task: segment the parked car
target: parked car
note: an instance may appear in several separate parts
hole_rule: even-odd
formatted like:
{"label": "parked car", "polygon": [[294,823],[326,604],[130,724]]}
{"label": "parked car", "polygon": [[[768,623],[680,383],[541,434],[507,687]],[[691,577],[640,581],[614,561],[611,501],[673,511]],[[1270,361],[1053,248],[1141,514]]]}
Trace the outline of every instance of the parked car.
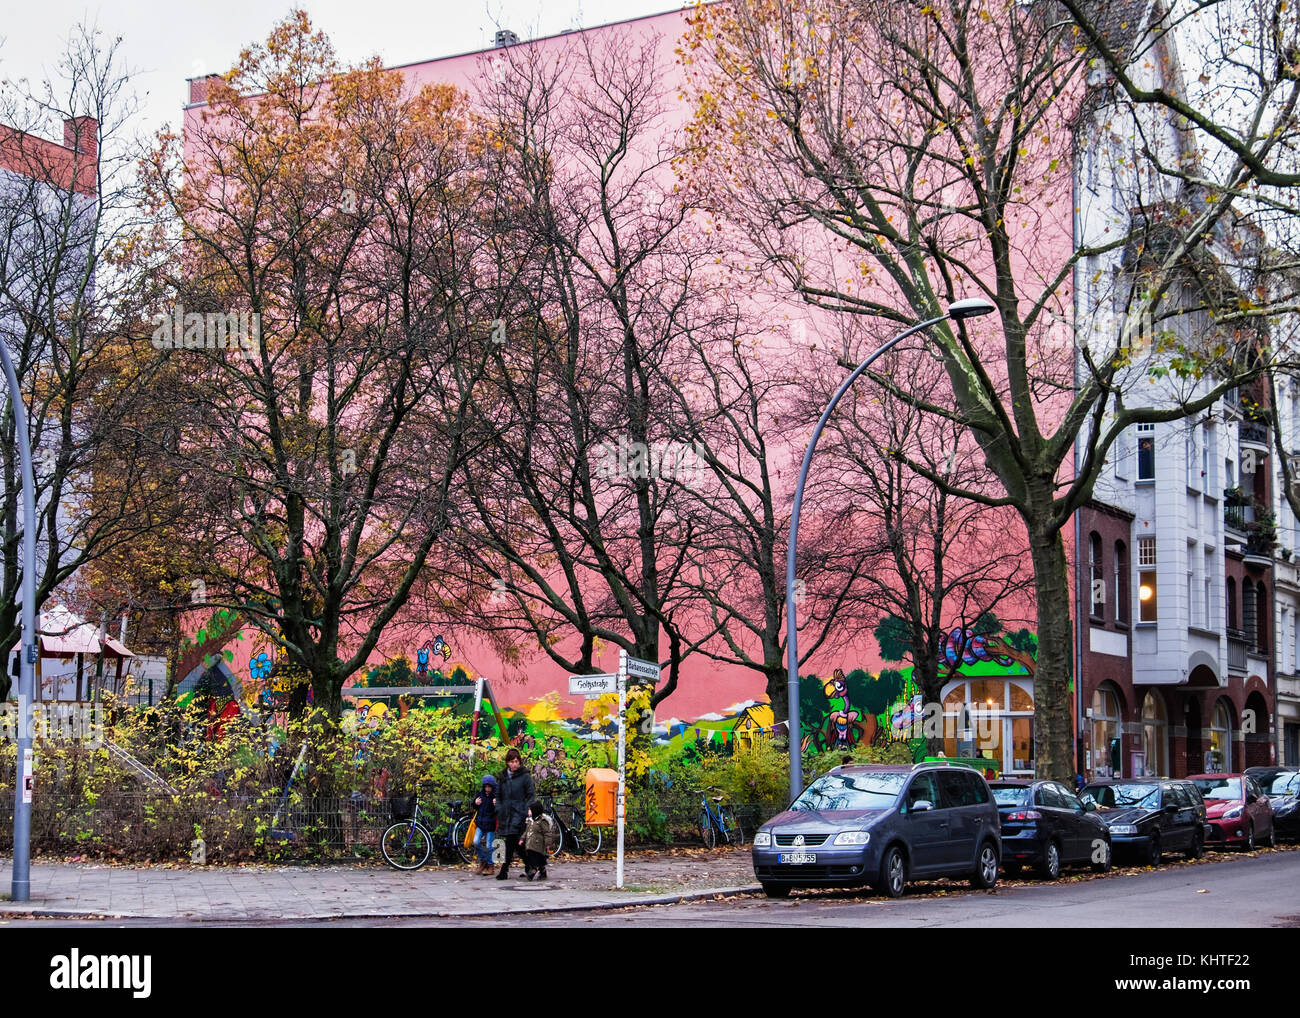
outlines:
{"label": "parked car", "polygon": [[1207,815],[1211,828],[1209,843],[1213,845],[1238,844],[1247,851],[1253,851],[1257,841],[1272,846],[1276,841],[1273,818],[1273,810],[1268,797],[1264,795],[1254,778],[1243,774],[1212,773],[1190,776],[1188,780],[1196,784],[1206,804]]}
{"label": "parked car", "polygon": [[1248,768],[1245,773],[1256,780],[1273,809],[1273,822],[1277,837],[1291,839],[1300,838],[1300,768],[1279,766]]}
{"label": "parked car", "polygon": [[810,784],[788,809],[760,826],[751,848],[755,874],[769,897],[784,897],[797,887],[870,886],[892,897],[901,897],[907,881],[923,877],[968,877],[975,888],[993,888],[999,875],[999,813],[983,775],[964,767],[930,763],[907,766],[868,765],[840,767]]}
{"label": "parked car", "polygon": [[1080,799],[1062,785],[1051,781],[998,780],[989,783],[1001,817],[1001,856],[1006,874],[1013,875],[1026,865],[1034,866],[1045,879],[1057,879],[1063,865],[1088,864],[1096,872],[1106,872],[1111,866],[1111,836],[1107,826],[1096,810],[1089,811]]}
{"label": "parked car", "polygon": [[1187,780],[1160,778],[1101,779],[1088,784],[1080,795],[1086,807],[1093,802],[1110,831],[1112,847],[1117,855],[1135,855],[1150,866],[1158,865],[1166,851],[1182,851],[1188,859],[1201,857],[1209,834],[1204,803],[1196,786]]}

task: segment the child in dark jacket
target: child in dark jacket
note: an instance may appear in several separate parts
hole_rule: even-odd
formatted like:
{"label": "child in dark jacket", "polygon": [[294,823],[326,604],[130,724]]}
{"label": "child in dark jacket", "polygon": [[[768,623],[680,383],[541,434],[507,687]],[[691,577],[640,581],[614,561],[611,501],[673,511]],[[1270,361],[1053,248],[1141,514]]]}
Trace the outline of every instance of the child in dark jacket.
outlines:
{"label": "child in dark jacket", "polygon": [[473,843],[478,860],[476,871],[476,875],[491,875],[493,871],[493,851],[494,839],[497,826],[497,779],[491,773],[483,776],[480,794],[474,799],[475,811],[474,821],[475,831]]}
{"label": "child in dark jacket", "polygon": [[525,864],[525,877],[530,880],[546,880],[547,843],[551,832],[551,818],[545,814],[541,802],[535,799],[529,806],[529,813],[523,837]]}

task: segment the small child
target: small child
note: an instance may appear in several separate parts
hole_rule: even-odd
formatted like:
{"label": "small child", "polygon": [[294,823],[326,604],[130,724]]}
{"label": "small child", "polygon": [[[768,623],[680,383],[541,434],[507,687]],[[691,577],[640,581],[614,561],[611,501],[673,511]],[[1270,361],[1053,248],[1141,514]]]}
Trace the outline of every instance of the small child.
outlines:
{"label": "small child", "polygon": [[529,806],[529,813],[522,841],[524,846],[525,866],[525,878],[529,880],[546,880],[547,843],[549,839],[551,828],[551,819],[544,812],[541,802],[535,799]]}
{"label": "small child", "polygon": [[478,860],[476,875],[490,875],[494,872],[493,859],[494,838],[497,825],[497,779],[491,773],[483,776],[481,791],[474,801],[476,809],[474,820],[475,830],[473,843]]}

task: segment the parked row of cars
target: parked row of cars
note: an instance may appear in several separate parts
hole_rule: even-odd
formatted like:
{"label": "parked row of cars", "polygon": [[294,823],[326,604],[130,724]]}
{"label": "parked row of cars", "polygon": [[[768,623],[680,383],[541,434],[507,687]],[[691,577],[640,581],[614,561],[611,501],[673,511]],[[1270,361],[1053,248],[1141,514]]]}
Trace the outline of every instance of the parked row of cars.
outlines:
{"label": "parked row of cars", "polygon": [[841,766],[809,785],[788,810],[760,826],[752,847],[755,874],[769,897],[783,897],[796,887],[870,886],[892,897],[900,897],[909,879],[964,876],[978,889],[995,885],[1000,867],[1012,876],[1027,866],[1054,880],[1065,866],[1080,865],[1105,873],[1117,857],[1157,866],[1167,854],[1180,853],[1190,859],[1200,858],[1208,846],[1275,844],[1278,838],[1300,837],[1300,770],[1284,767],[1252,768],[1243,774],[1204,774],[1182,779],[1142,778],[1095,781],[1076,793],[1054,781],[985,780],[980,773],[961,766],[931,763],[910,766]]}

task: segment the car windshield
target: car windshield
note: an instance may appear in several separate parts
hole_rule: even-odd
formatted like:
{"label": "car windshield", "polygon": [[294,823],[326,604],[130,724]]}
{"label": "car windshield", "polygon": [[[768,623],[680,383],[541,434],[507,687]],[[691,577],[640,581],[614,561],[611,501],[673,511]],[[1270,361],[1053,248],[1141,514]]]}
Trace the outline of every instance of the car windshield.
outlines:
{"label": "car windshield", "polygon": [[1085,790],[1085,794],[1091,794],[1098,804],[1104,807],[1112,807],[1154,809],[1158,808],[1160,799],[1160,788],[1159,784],[1135,783],[1089,786]]}
{"label": "car windshield", "polygon": [[1203,798],[1207,800],[1238,800],[1242,798],[1241,778],[1215,778],[1213,779],[1197,779],[1193,782],[1201,792]]}
{"label": "car windshield", "polygon": [[1285,772],[1275,775],[1265,789],[1265,794],[1271,796],[1300,795],[1300,772]]}
{"label": "car windshield", "polygon": [[807,788],[790,807],[794,810],[818,811],[885,809],[893,805],[907,780],[908,774],[886,772],[859,774],[830,774],[819,779]]}
{"label": "car windshield", "polygon": [[1000,788],[994,787],[992,790],[997,806],[1020,806],[1028,803],[1029,791],[1028,787],[1004,787]]}

